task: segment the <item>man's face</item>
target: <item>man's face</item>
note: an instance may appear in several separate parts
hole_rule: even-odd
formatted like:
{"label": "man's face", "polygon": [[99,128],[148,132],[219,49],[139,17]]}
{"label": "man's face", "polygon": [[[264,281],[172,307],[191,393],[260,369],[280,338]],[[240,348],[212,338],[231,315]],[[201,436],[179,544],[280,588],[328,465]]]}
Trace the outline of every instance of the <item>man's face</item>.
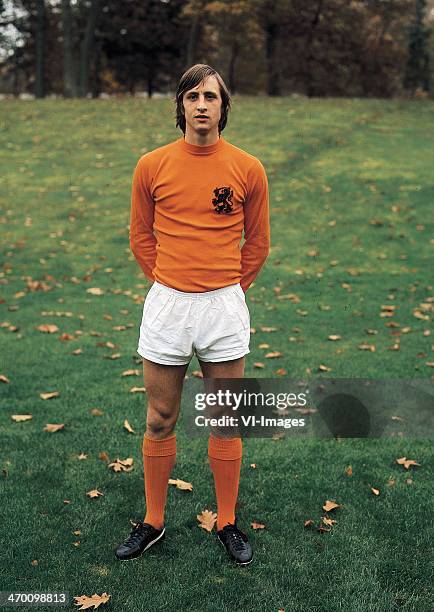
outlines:
{"label": "man's face", "polygon": [[[222,102],[219,85],[215,76],[210,76],[202,83],[184,93],[183,97],[183,101],[186,123],[186,131],[196,132],[201,135],[205,135],[211,132],[216,132],[218,135],[218,126],[221,115],[221,106]],[[200,116],[206,117],[203,120]]]}

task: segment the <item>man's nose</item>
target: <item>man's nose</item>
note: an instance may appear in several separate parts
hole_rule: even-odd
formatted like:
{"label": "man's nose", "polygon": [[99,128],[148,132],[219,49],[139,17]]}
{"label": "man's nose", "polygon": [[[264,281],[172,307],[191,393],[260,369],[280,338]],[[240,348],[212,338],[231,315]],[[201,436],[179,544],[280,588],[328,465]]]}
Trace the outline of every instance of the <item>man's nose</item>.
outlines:
{"label": "man's nose", "polygon": [[197,105],[198,109],[202,109],[206,108],[206,106],[205,97],[203,96],[201,97],[199,97]]}

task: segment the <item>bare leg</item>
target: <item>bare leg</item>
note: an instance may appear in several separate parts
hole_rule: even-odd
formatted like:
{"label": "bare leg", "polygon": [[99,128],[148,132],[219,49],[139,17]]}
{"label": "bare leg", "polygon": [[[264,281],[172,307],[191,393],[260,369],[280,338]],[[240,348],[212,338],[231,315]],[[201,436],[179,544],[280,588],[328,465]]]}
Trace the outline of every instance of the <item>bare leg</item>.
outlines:
{"label": "bare leg", "polygon": [[218,363],[204,362],[198,360],[204,377],[209,378],[244,378],[245,356],[238,359]]}
{"label": "bare leg", "polygon": [[157,439],[162,439],[167,437],[173,433],[179,413],[183,384],[188,365],[177,366],[161,365],[143,358],[144,378],[148,402],[146,437]]}
{"label": "bare leg", "polygon": [[189,364],[182,366],[170,366],[157,364],[144,359],[144,379],[148,398],[147,421],[147,428],[143,440],[143,459],[146,505],[146,514],[143,522],[153,525],[159,531],[163,528],[169,478],[176,461],[176,435],[174,431],[179,412],[184,376]]}

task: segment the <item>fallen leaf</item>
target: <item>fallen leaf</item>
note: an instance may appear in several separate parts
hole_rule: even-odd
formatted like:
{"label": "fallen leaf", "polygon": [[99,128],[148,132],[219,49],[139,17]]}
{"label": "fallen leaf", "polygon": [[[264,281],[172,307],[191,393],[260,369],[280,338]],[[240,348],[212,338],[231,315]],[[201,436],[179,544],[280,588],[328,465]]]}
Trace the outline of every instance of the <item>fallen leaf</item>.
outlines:
{"label": "fallen leaf", "polygon": [[92,498],[95,498],[103,495],[104,494],[97,489],[87,492],[86,495],[87,495]]}
{"label": "fallen leaf", "polygon": [[321,364],[318,366],[318,370],[323,371],[331,371],[331,368],[323,364]]}
{"label": "fallen leaf", "polygon": [[269,333],[277,331],[277,328],[275,327],[260,326],[261,331],[266,332],[264,333]]}
{"label": "fallen leaf", "polygon": [[103,411],[98,408],[94,408],[90,411],[93,416],[102,416],[104,414]]}
{"label": "fallen leaf", "polygon": [[253,364],[255,368],[261,369],[265,367],[264,363],[260,362],[256,362]]}
{"label": "fallen leaf", "polygon": [[40,395],[41,399],[46,400],[54,398],[59,396],[61,394],[57,391],[52,392],[40,393]]}
{"label": "fallen leaf", "polygon": [[124,460],[120,460],[118,457],[116,460],[108,465],[108,467],[113,469],[116,472],[124,471],[127,472],[131,471],[133,468],[133,460],[132,458],[128,458]]}
{"label": "fallen leaf", "polygon": [[265,524],[260,523],[256,522],[252,522],[251,525],[252,529],[256,530],[259,529],[265,529]]}
{"label": "fallen leaf", "polygon": [[400,345],[398,340],[397,342],[396,342],[392,345],[388,347],[388,350],[400,350]]}
{"label": "fallen leaf", "polygon": [[109,460],[109,456],[106,451],[101,451],[99,454],[99,459],[104,461],[108,461]]}
{"label": "fallen leaf", "polygon": [[105,347],[113,349],[117,346],[115,344],[109,341],[105,341],[107,342],[99,342],[98,341],[97,346],[101,347]]}
{"label": "fallen leaf", "polygon": [[55,424],[49,423],[45,425],[44,430],[45,431],[49,431],[47,432],[53,433],[62,429],[64,429],[64,424]]}
{"label": "fallen leaf", "polygon": [[256,463],[252,463],[251,465],[250,463],[250,467],[254,469],[258,468],[257,467],[257,464]]}
{"label": "fallen leaf", "polygon": [[14,421],[19,422],[25,421],[29,420],[33,418],[31,414],[18,414],[16,415],[11,415],[11,417]]}
{"label": "fallen leaf", "polygon": [[377,489],[372,487],[371,488],[372,493],[378,496],[380,493],[381,492]]}
{"label": "fallen leaf", "polygon": [[317,410],[316,408],[306,407],[296,407],[298,408],[294,408],[294,411],[298,412],[301,414],[312,414],[317,412]]}
{"label": "fallen leaf", "polygon": [[1,374],[0,377],[0,382],[7,383],[5,384],[10,383],[10,382],[9,378],[5,375]]}
{"label": "fallen leaf", "polygon": [[314,521],[312,519],[308,519],[304,521],[304,526],[305,528],[310,527],[313,525],[314,525]]}
{"label": "fallen leaf", "polygon": [[144,393],[146,392],[146,388],[144,387],[135,387],[135,386],[130,389],[131,394],[132,393],[136,393],[141,392],[139,393]]}
{"label": "fallen leaf", "polygon": [[105,591],[101,596],[95,593],[90,597],[85,595],[79,596],[74,597],[75,601],[74,605],[81,606],[77,609],[81,610],[93,608],[95,609],[99,607],[101,604],[105,604],[109,601],[110,597]]}
{"label": "fallen leaf", "polygon": [[88,293],[92,295],[96,295],[98,296],[103,295],[104,291],[102,289],[95,287],[93,288],[89,288],[85,291]]}
{"label": "fallen leaf", "polygon": [[176,487],[182,490],[192,491],[193,487],[192,483],[187,482],[179,479],[169,479],[168,482],[169,484],[176,485]]}
{"label": "fallen leaf", "polygon": [[83,460],[87,459],[87,455],[85,453],[81,453],[81,454],[77,456],[78,461],[79,460]]}
{"label": "fallen leaf", "polygon": [[72,335],[67,333],[64,333],[60,335],[59,338],[60,341],[68,341],[73,340],[76,338]]}
{"label": "fallen leaf", "polygon": [[396,463],[397,463],[404,466],[405,469],[407,469],[411,466],[420,466],[420,464],[416,462],[417,461],[410,459],[405,458],[407,457],[402,457],[398,459],[396,459]]}
{"label": "fallen leaf", "polygon": [[327,512],[328,512],[337,508],[343,507],[341,505],[336,503],[336,502],[328,500],[326,500],[325,504],[321,507]]}
{"label": "fallen leaf", "polygon": [[337,523],[337,521],[328,517],[321,517],[324,524],[331,527],[332,525]]}
{"label": "fallen leaf", "polygon": [[341,336],[339,335],[329,335],[328,338],[329,340],[336,341],[341,339]]}
{"label": "fallen leaf", "polygon": [[195,377],[202,378],[203,378],[203,373],[200,371],[195,371],[191,372],[191,375]]}
{"label": "fallen leaf", "polygon": [[270,352],[265,355],[265,358],[275,358],[282,357],[283,355],[282,353],[278,351],[273,351],[275,352]]}
{"label": "fallen leaf", "polygon": [[201,514],[196,515],[199,522],[199,526],[209,532],[211,532],[216,522],[217,518],[217,514],[210,511],[206,509],[201,512]]}
{"label": "fallen leaf", "polygon": [[140,370],[136,369],[130,369],[132,370],[127,370],[123,372],[122,372],[121,376],[123,377],[130,376],[139,376],[140,374]]}
{"label": "fallen leaf", "polygon": [[361,350],[368,350],[375,353],[376,349],[375,345],[371,344],[363,343],[357,346]]}
{"label": "fallen leaf", "polygon": [[73,351],[72,352],[73,355],[78,355],[83,353],[83,350],[80,348],[78,348]]}
{"label": "fallen leaf", "polygon": [[126,430],[131,433],[135,433],[135,432],[129,423],[127,419],[125,419],[123,425]]}
{"label": "fallen leaf", "polygon": [[300,297],[295,294],[289,293],[291,294],[279,295],[278,294],[277,299],[280,300],[288,300],[292,302],[293,303],[299,303],[300,301]]}
{"label": "fallen leaf", "polygon": [[54,333],[60,330],[59,329],[57,326],[58,325],[50,324],[42,324],[37,327],[38,330],[44,333]]}
{"label": "fallen leaf", "polygon": [[345,472],[347,476],[352,476],[353,472],[352,467],[350,464],[346,469]]}
{"label": "fallen leaf", "polygon": [[103,357],[107,359],[112,359],[112,360],[120,358],[121,354],[119,353],[115,353],[111,355],[107,355]]}

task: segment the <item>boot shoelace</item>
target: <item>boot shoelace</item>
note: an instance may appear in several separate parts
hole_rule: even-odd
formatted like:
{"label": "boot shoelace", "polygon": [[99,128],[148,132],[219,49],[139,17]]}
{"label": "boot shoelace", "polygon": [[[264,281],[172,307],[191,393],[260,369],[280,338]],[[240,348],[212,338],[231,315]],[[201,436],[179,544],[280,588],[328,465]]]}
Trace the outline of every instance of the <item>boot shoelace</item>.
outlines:
{"label": "boot shoelace", "polygon": [[128,537],[127,542],[130,543],[135,543],[135,540],[142,536],[145,531],[149,529],[149,526],[142,523],[139,523],[135,525],[133,530],[130,536]]}
{"label": "boot shoelace", "polygon": [[228,535],[234,543],[234,547],[238,550],[242,550],[244,548],[245,540],[242,533],[234,526],[233,525],[229,525],[224,528],[224,530]]}

